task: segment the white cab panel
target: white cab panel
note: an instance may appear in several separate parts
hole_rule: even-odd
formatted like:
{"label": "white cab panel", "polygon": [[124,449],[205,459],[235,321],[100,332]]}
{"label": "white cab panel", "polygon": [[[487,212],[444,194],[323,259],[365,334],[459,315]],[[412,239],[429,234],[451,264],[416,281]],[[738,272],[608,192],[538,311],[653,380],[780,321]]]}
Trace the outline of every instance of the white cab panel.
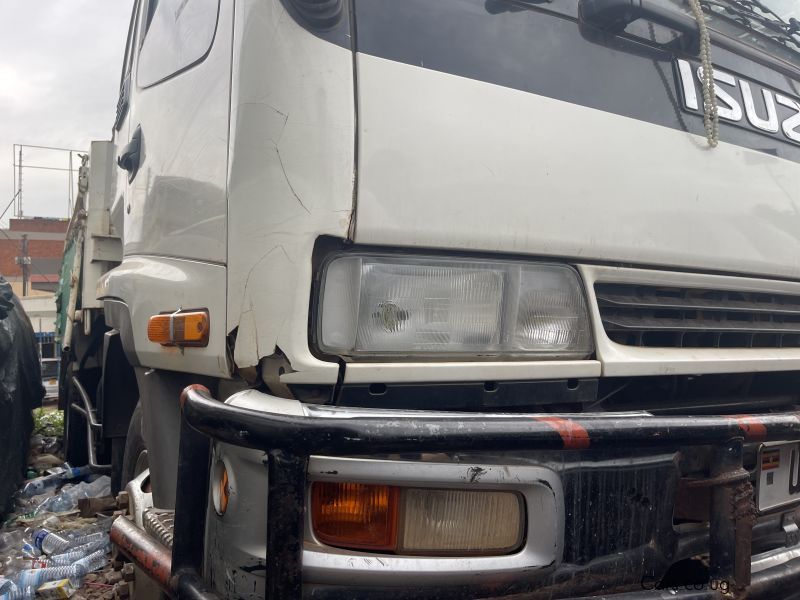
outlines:
{"label": "white cab panel", "polygon": [[800,165],[724,142],[712,150],[701,137],[606,112],[503,87],[360,54],[357,58],[359,85],[359,190],[356,243],[502,252],[756,274],[761,277],[800,278]]}
{"label": "white cab panel", "polygon": [[228,331],[238,329],[233,359],[239,367],[255,366],[260,358],[274,353],[277,346],[283,351],[295,372],[288,374],[311,382],[335,383],[339,366],[314,358],[308,349],[307,329],[312,272],[311,255],[315,238],[324,234],[347,238],[353,204],[355,128],[352,53],[344,48],[318,38],[298,25],[278,0],[238,0],[234,41],[229,184],[228,299]]}
{"label": "white cab panel", "polygon": [[[157,257],[126,257],[122,265],[110,271],[98,281],[97,297],[119,299],[127,304],[130,312],[136,354],[142,366],[221,377],[230,377],[230,367],[226,362],[225,317],[225,287],[219,284],[225,277],[225,267],[196,261]],[[204,348],[189,348],[165,347],[149,341],[147,335],[148,318],[166,311],[174,311],[178,309],[208,308],[210,323],[209,345]]]}

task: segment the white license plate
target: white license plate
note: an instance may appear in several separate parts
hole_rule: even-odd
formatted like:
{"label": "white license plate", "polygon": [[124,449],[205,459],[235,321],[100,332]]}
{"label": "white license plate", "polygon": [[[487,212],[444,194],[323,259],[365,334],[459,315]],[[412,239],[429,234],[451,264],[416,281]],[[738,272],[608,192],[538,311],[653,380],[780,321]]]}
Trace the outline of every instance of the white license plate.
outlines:
{"label": "white license plate", "polygon": [[758,501],[758,510],[763,511],[800,501],[800,442],[766,444],[762,445],[759,452],[758,466],[759,470],[757,495]]}

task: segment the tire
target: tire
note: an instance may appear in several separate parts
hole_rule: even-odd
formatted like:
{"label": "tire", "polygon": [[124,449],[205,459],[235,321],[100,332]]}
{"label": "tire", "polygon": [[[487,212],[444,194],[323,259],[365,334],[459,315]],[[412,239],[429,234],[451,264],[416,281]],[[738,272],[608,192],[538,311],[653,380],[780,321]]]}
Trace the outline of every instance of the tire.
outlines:
{"label": "tire", "polygon": [[121,472],[121,487],[123,490],[127,483],[149,467],[147,448],[142,435],[142,417],[141,404],[139,403],[134,410],[131,419],[126,439]]}

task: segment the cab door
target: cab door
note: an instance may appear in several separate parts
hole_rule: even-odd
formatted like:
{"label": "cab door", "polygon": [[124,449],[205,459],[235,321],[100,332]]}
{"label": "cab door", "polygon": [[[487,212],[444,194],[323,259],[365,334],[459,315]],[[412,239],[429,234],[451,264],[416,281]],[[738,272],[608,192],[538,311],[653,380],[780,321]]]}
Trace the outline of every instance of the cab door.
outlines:
{"label": "cab door", "polygon": [[[225,345],[227,216],[227,165],[233,2],[222,0],[137,0],[131,24],[115,132],[120,191],[123,238],[123,262],[106,281],[104,294],[125,300],[130,309],[137,354],[142,366],[215,376],[227,376],[230,372]],[[210,317],[210,334],[207,346],[181,349],[152,342],[147,338],[147,319],[157,314],[191,308],[207,309]]]}
{"label": "cab door", "polygon": [[137,49],[130,81],[131,88],[128,121],[128,145],[123,151],[120,163],[129,181],[129,201],[126,207],[125,254],[153,254],[207,261],[222,264],[226,257],[226,181],[232,15],[234,3],[217,0],[142,0],[142,7],[136,45]]}
{"label": "cab door", "polygon": [[[131,81],[134,59],[137,47],[139,18],[142,0],[134,0],[129,26],[120,81],[120,85],[112,133],[112,140],[114,144],[116,156],[122,155],[122,149],[129,143],[129,129],[130,121],[129,114],[131,90]],[[117,234],[124,238],[124,225],[125,203],[127,195],[127,173],[121,169],[116,171],[115,195],[111,208],[111,222]]]}

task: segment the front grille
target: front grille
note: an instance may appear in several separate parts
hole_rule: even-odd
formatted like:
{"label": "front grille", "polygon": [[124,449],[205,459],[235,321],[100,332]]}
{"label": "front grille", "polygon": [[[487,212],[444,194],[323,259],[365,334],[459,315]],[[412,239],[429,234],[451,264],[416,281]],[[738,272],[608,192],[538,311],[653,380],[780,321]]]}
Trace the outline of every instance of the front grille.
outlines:
{"label": "front grille", "polygon": [[604,330],[612,341],[624,345],[650,347],[697,348],[800,348],[800,297],[762,292],[743,292],[707,289],[599,283],[594,286]]}

